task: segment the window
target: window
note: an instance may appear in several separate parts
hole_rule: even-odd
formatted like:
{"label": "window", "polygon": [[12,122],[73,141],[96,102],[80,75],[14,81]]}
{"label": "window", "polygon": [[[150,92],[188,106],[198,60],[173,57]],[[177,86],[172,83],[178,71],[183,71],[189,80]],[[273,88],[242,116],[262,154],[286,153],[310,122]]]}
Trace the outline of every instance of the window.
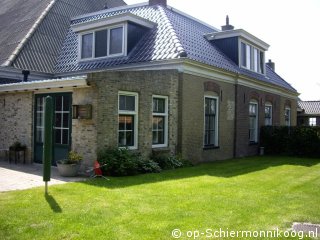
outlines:
{"label": "window", "polygon": [[265,126],[271,126],[272,124],[272,104],[270,103],[266,103],[265,106]]}
{"label": "window", "polygon": [[285,110],[285,126],[291,126],[291,109],[288,107],[286,107]]}
{"label": "window", "polygon": [[264,73],[264,52],[250,45],[243,42],[241,42],[241,58],[240,56],[241,62],[241,66],[247,69],[260,73]]}
{"label": "window", "polygon": [[120,26],[98,30],[88,33],[83,34],[80,39],[81,53],[80,59],[84,59],[99,58],[105,57],[120,56],[125,54],[124,45],[124,25]]}
{"label": "window", "polygon": [[316,126],[316,122],[318,122],[316,120],[318,119],[314,118],[309,118],[309,126]]}
{"label": "window", "polygon": [[127,147],[130,149],[137,149],[137,141],[138,131],[137,127],[138,109],[138,93],[123,92],[119,92],[119,102],[118,119],[119,123],[118,130],[118,147]]}
{"label": "window", "polygon": [[153,109],[152,118],[153,116],[152,125],[153,123],[152,130],[152,145],[154,148],[159,147],[167,147],[168,143],[168,99],[167,97],[159,96],[153,96]]}
{"label": "window", "polygon": [[258,142],[258,102],[256,101],[251,101],[249,105],[249,141],[252,142]]}
{"label": "window", "polygon": [[205,97],[204,108],[204,125],[205,123],[204,130],[204,146],[207,147],[211,147],[218,146],[218,98],[216,97]]}

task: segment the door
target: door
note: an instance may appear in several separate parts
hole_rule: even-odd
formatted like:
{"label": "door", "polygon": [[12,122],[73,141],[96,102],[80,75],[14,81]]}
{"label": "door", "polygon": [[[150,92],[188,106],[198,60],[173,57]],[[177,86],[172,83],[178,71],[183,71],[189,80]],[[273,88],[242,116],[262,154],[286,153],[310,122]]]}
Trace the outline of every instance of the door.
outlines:
{"label": "door", "polygon": [[66,158],[69,151],[71,147],[71,119],[72,93],[58,93],[54,94],[35,95],[35,125],[34,144],[35,148],[34,153],[34,161],[38,163],[42,163],[43,146],[44,132],[44,104],[46,96],[52,96],[54,105],[53,108],[53,139],[53,160],[52,165],[56,165],[56,161],[62,159]]}

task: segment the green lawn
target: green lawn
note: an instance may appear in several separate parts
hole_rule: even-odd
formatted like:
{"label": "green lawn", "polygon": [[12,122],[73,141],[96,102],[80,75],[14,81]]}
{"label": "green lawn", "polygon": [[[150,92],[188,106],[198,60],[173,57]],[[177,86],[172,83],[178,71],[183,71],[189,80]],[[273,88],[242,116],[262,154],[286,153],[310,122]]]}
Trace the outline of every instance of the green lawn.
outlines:
{"label": "green lawn", "polygon": [[187,240],[186,233],[190,230],[198,230],[205,233],[206,229],[243,230],[287,230],[293,222],[298,221],[320,223],[320,159],[310,159],[279,157],[255,157],[236,160],[224,161],[155,174],[143,175],[133,177],[113,178],[109,181],[100,179],[79,183],[74,183],[49,187],[50,195],[44,196],[44,188],[37,188],[29,190],[0,193],[0,239],[125,239],[173,239],[170,232],[174,229],[180,229]]}

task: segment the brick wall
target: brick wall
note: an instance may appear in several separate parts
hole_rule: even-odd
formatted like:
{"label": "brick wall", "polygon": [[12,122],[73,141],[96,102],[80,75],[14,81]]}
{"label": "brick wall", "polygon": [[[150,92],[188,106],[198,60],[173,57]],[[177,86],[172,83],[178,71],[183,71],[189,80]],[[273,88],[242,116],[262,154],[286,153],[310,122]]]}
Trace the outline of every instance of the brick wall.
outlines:
{"label": "brick wall", "polygon": [[31,162],[33,149],[32,137],[33,135],[33,110],[32,112],[33,106],[33,97],[32,93],[9,93],[7,94],[1,94],[0,97],[0,149],[6,149],[15,142],[18,141],[23,144],[27,146],[26,162]]}
{"label": "brick wall", "polygon": [[[258,101],[258,124],[259,128],[264,125],[265,118],[264,107],[266,102],[271,102],[273,109],[273,125],[278,126],[285,124],[285,108],[287,105],[291,105],[291,125],[294,126],[296,125],[297,109],[297,100],[290,99],[277,95],[258,90],[243,86],[237,86],[237,103],[236,136],[236,157],[241,157],[253,155],[257,155],[259,150],[259,143],[255,144],[249,144],[249,104],[251,99],[254,99]],[[259,134],[258,137],[259,140]]]}
{"label": "brick wall", "polygon": [[174,70],[164,70],[160,71],[141,71],[119,72],[103,72],[90,74],[89,79],[89,83],[94,83],[97,87],[97,146],[98,150],[108,147],[114,147],[118,146],[118,92],[121,91],[135,92],[139,94],[138,129],[138,151],[147,156],[151,154],[152,150],[152,95],[159,95],[168,96],[169,100],[169,126],[168,147],[166,151],[176,152],[178,120],[178,72]]}
{"label": "brick wall", "polygon": [[[234,85],[227,83],[216,81],[201,77],[194,76],[189,74],[182,74],[180,81],[180,87],[181,91],[180,100],[180,112],[179,141],[180,145],[179,149],[184,157],[194,162],[201,162],[226,159],[233,157],[233,147],[234,119],[235,104],[234,101]],[[219,148],[204,150],[204,96],[219,96]]]}

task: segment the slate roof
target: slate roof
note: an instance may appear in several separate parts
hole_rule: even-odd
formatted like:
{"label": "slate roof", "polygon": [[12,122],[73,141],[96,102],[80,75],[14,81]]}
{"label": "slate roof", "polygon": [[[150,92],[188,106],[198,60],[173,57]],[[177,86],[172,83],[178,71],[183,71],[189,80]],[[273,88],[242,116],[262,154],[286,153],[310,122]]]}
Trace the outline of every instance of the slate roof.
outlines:
{"label": "slate roof", "polygon": [[262,81],[280,86],[296,93],[295,89],[267,66],[266,69],[266,76],[259,74],[240,68],[212,43],[204,38],[204,34],[217,31],[217,29],[204,24],[194,19],[179,13],[173,9],[161,6],[152,6],[145,5],[141,6],[135,6],[115,11],[107,11],[95,13],[77,18],[72,21],[71,25],[90,22],[126,13],[131,13],[158,24],[155,27],[147,32],[132,51],[125,57],[121,57],[97,60],[84,61],[79,63],[77,58],[78,50],[78,40],[77,35],[70,28],[64,46],[55,69],[55,73],[59,73],[83,71],[91,71],[129,64],[150,62],[154,61],[178,59],[183,57],[212,66],[232,72],[241,74],[258,79]]}
{"label": "slate roof", "polygon": [[[0,65],[5,64],[20,69],[26,69],[39,72],[52,73],[70,25],[70,19],[75,16],[104,9],[105,3],[110,8],[126,5],[123,0],[13,0],[0,0]],[[10,62],[6,62],[22,42],[24,46]],[[36,26],[30,36],[26,36],[34,26]],[[26,42],[24,43],[26,37],[28,37]]]}
{"label": "slate roof", "polygon": [[319,115],[320,117],[320,101],[298,101],[298,106],[304,111],[303,114],[310,115]]}

